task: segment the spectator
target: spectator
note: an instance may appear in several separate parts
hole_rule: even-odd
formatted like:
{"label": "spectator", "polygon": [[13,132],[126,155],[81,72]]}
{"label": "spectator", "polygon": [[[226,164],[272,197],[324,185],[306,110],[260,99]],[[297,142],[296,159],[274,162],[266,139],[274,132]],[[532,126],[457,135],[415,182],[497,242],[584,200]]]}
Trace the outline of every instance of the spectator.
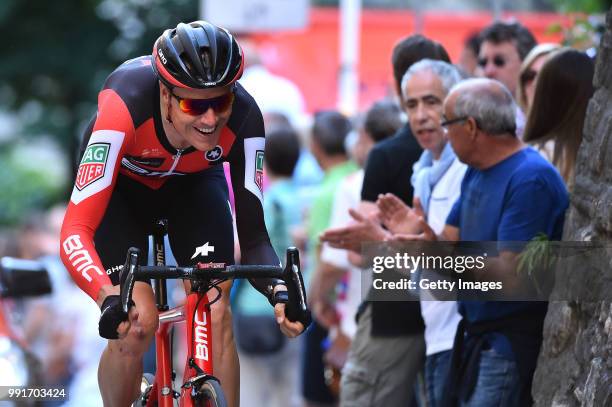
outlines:
{"label": "spectator", "polygon": [[552,43],[543,43],[534,47],[524,59],[520,69],[519,80],[517,91],[517,101],[523,112],[527,115],[532,105],[537,81],[538,74],[545,63],[553,52],[561,48],[560,45]]}
{"label": "spectator", "polygon": [[464,41],[464,47],[461,52],[457,66],[464,74],[470,77],[473,76],[480,76],[479,71],[478,60],[481,43],[481,39],[478,33],[473,33]]}
{"label": "spectator", "polygon": [[[361,305],[356,335],[350,349],[347,363],[343,371],[341,394],[341,405],[360,406],[380,405],[391,406],[407,406],[412,400],[414,383],[424,358],[423,323],[418,302],[375,301],[370,303],[366,302]],[[420,157],[422,151],[407,123],[392,137],[379,143],[371,150],[367,161],[361,195],[362,202],[360,208],[363,212],[372,207],[380,194],[393,193],[408,205],[412,203],[413,189],[410,183],[413,165]],[[441,45],[420,35],[413,35],[400,41],[393,50],[392,59],[396,90],[405,110],[405,105],[401,90],[401,79],[408,68],[420,60],[427,58],[449,62],[448,54]],[[378,222],[357,215],[358,221],[350,226],[326,231],[320,239],[332,242],[332,246],[359,251],[362,242],[379,240],[385,237],[385,232]]]}
{"label": "spectator", "polygon": [[533,106],[528,119],[525,135],[525,141],[538,145],[551,162],[557,167],[571,192],[573,186],[574,170],[578,149],[582,140],[582,133],[588,102],[594,92],[593,84],[594,66],[593,60],[584,53],[573,49],[565,49],[554,54],[544,65],[540,73],[535,93]]}
{"label": "spectator", "polygon": [[[479,56],[479,65],[485,77],[497,80],[504,84],[515,98],[517,94],[517,86],[519,79],[521,64],[529,52],[536,44],[536,40],[527,28],[517,22],[512,23],[496,22],[482,30],[481,35],[482,41]],[[522,110],[517,105],[516,120],[518,137],[522,137],[525,123],[525,116]]]}
{"label": "spectator", "polygon": [[98,361],[107,342],[100,337],[96,325],[87,323],[98,318],[99,310],[76,285],[69,276],[59,257],[59,235],[65,207],[57,206],[50,209],[44,214],[32,217],[24,229],[23,245],[29,247],[26,252],[21,252],[22,257],[30,255],[43,263],[48,271],[52,286],[52,294],[32,300],[23,323],[26,340],[43,363],[43,377],[45,386],[66,387],[71,398],[63,406],[97,407],[102,405],[97,380]]}
{"label": "spectator", "polygon": [[245,38],[239,42],[245,54],[245,68],[242,77],[239,81],[245,88],[255,99],[262,112],[265,122],[267,114],[283,114],[288,118],[292,126],[299,128],[303,127],[306,121],[305,112],[305,103],[301,91],[293,82],[286,78],[274,74],[267,69],[261,54],[255,42]]}
{"label": "spectator", "polygon": [[[350,161],[345,150],[344,142],[352,127],[348,119],[337,111],[324,111],[315,115],[311,141],[311,150],[319,165],[325,173],[324,180],[320,186],[318,195],[313,200],[308,221],[309,255],[310,259],[305,278],[307,288],[319,262],[321,248],[319,244],[318,237],[329,225],[334,194],[341,180],[350,173],[354,172],[357,168],[354,162]],[[302,390],[306,405],[323,405],[335,403],[335,398],[327,388],[323,374],[322,343],[329,333],[314,319],[313,323],[307,331],[305,339],[305,350],[303,354],[303,386]]]}
{"label": "spectator", "polygon": [[517,22],[512,23],[496,22],[485,28],[481,33],[481,38],[482,42],[479,52],[479,59],[478,64],[482,68],[484,77],[498,80],[504,84],[514,96],[516,93],[516,86],[518,82],[521,64],[531,49],[536,45],[536,41],[531,32],[525,27]]}
{"label": "spectator", "polygon": [[[297,400],[291,400],[297,392],[299,365],[299,343],[295,341],[287,341],[276,326],[274,315],[267,301],[244,281],[236,281],[233,296],[235,330],[240,361],[241,405],[245,407],[269,406],[274,407],[297,406]],[[269,182],[264,203],[264,214],[266,226],[273,247],[284,264],[286,248],[293,245],[290,229],[300,223],[300,204],[295,199],[298,190],[291,180],[299,155],[300,147],[298,137],[294,130],[288,127],[272,129],[266,136],[265,157],[264,161],[266,174]]]}
{"label": "spectator", "polygon": [[[447,216],[460,193],[460,187],[466,168],[457,158],[446,138],[442,121],[442,111],[444,99],[450,90],[461,78],[458,70],[451,65],[441,61],[423,60],[411,66],[402,80],[405,104],[411,129],[424,151],[419,160],[414,166],[412,181],[415,198],[415,208],[422,206],[428,224],[437,234],[442,231]],[[422,290],[421,312],[425,325],[425,341],[426,347],[425,378],[427,405],[433,407],[440,406],[450,363],[455,332],[460,319],[455,301],[432,301],[432,297]],[[393,232],[411,232],[411,230],[402,230],[402,222],[397,222],[397,218],[408,212],[408,207],[392,194],[387,194],[378,200],[381,216],[388,229]]]}
{"label": "spectator", "polygon": [[[348,251],[332,248],[328,245],[323,245],[321,260],[311,283],[309,297],[315,317],[330,330],[330,348],[326,353],[326,361],[337,374],[345,363],[350,343],[356,332],[355,314],[361,301],[361,269],[351,263]],[[352,149],[352,157],[361,169],[343,179],[334,195],[330,227],[344,226],[352,222],[348,210],[358,208],[364,173],[363,169],[369,152],[375,144],[393,135],[403,125],[401,109],[395,103],[388,101],[378,101],[368,110],[358,132],[357,140]]]}
{"label": "spectator", "polygon": [[[505,242],[528,241],[543,232],[551,239],[561,239],[565,211],[568,206],[568,196],[558,171],[531,148],[525,147],[515,134],[515,104],[509,91],[499,82],[487,79],[471,79],[456,85],[445,99],[444,108],[450,142],[459,159],[469,166],[461,186],[461,196],[455,204],[439,237],[422,221],[423,234],[409,237],[428,240],[497,241],[499,254],[487,258],[487,277],[506,283],[512,282],[516,272],[517,255],[516,246]],[[463,318],[457,330],[448,389],[445,393],[454,403],[463,406],[531,406],[531,383],[542,339],[542,327],[548,303],[540,302],[492,302],[459,300],[459,310]]]}
{"label": "spectator", "polygon": [[[245,69],[242,77],[239,81],[254,98],[261,109],[267,128],[271,122],[276,122],[283,116],[288,120],[291,126],[300,132],[309,127],[311,120],[305,109],[305,102],[301,91],[297,85],[287,78],[272,73],[266,66],[265,53],[261,51],[257,44],[252,40],[245,38],[239,41],[245,54]],[[307,149],[303,149],[293,176],[295,181],[302,186],[319,184],[323,177],[323,172]]]}

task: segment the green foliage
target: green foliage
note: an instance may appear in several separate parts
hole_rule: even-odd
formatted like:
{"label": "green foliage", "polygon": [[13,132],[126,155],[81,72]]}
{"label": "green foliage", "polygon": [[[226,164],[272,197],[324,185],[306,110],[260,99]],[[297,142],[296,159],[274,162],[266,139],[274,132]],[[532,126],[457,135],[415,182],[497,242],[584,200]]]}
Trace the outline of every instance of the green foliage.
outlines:
{"label": "green foliage", "polygon": [[[75,155],[74,150],[79,143],[80,133],[95,112],[97,94],[108,74],[125,60],[150,53],[155,39],[167,28],[174,26],[180,21],[191,21],[198,18],[198,2],[191,0],[77,0],[43,1],[1,0],[0,5],[0,36],[2,40],[3,57],[0,66],[0,106],[19,121],[16,128],[11,130],[12,141],[8,141],[8,146],[18,139],[35,140],[42,135],[52,135],[67,153],[63,159],[67,161]],[[0,224],[16,223],[30,209],[44,207],[64,198],[66,186],[58,187],[48,179],[54,176],[23,166],[19,158],[13,157],[15,150],[0,146]],[[62,185],[69,181],[67,174],[63,174],[64,179],[58,180]]]}
{"label": "green foliage", "polygon": [[547,29],[548,33],[562,33],[563,39],[561,44],[567,46],[581,50],[585,50],[598,47],[605,28],[604,15],[590,15],[576,14],[571,16],[573,22],[568,26],[564,26],[559,23],[552,25]]}
{"label": "green foliage", "polygon": [[550,0],[558,11],[563,13],[567,13],[576,12],[589,14],[600,13],[604,13],[610,8],[610,4],[609,0]]}
{"label": "green foliage", "polygon": [[517,266],[517,274],[527,276],[534,285],[535,288],[540,294],[542,285],[541,280],[550,276],[543,275],[551,270],[556,261],[551,243],[547,235],[541,232],[531,240],[520,254]]}
{"label": "green foliage", "polygon": [[197,2],[181,0],[90,0],[34,1],[3,0],[0,4],[0,35],[3,40],[3,59],[0,69],[3,85],[0,89],[0,104],[11,109],[18,109],[31,100],[35,100],[42,104],[44,112],[29,128],[33,131],[43,129],[53,132],[66,148],[70,146],[79,128],[94,112],[97,92],[101,88],[104,78],[117,66],[126,59],[150,53],[154,39],[166,28],[180,21],[197,19]]}
{"label": "green foliage", "polygon": [[40,154],[30,148],[23,148],[23,145],[13,145],[0,148],[0,191],[2,191],[2,199],[0,199],[0,226],[7,225],[15,225],[24,220],[28,213],[34,210],[48,207],[61,198],[66,184],[66,170],[57,160],[62,159],[61,155],[48,151],[39,151]]}

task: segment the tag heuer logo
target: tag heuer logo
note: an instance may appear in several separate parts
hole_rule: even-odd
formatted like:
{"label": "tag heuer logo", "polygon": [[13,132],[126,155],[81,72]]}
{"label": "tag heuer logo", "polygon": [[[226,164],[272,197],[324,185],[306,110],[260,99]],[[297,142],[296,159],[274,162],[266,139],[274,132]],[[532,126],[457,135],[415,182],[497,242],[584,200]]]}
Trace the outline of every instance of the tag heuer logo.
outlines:
{"label": "tag heuer logo", "polygon": [[221,146],[217,145],[216,147],[211,150],[207,151],[205,154],[205,158],[209,161],[215,161],[219,160],[222,156],[223,154],[223,150]]}
{"label": "tag heuer logo", "polygon": [[84,154],[80,165],[78,171],[75,184],[78,190],[81,190],[104,176],[106,164],[110,147],[110,144],[106,143],[95,143],[88,146]]}
{"label": "tag heuer logo", "polygon": [[256,152],[255,167],[255,182],[258,187],[260,191],[263,191],[263,179],[264,157],[264,151],[259,150]]}

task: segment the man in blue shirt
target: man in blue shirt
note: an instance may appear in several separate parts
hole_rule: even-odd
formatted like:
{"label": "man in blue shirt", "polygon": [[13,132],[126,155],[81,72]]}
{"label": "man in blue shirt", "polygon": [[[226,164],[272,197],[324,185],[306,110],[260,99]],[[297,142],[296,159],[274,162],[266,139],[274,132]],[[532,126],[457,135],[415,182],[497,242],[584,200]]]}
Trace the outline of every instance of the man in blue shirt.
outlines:
{"label": "man in blue shirt", "polygon": [[[441,236],[436,236],[425,223],[421,221],[422,233],[414,238],[429,240],[498,241],[498,256],[488,259],[486,271],[488,279],[502,282],[505,288],[515,283],[519,248],[509,242],[528,241],[542,233],[552,240],[561,238],[564,215],[569,203],[566,188],[556,169],[542,158],[536,151],[526,146],[516,137],[515,104],[509,91],[498,81],[487,79],[471,79],[460,83],[451,90],[444,104],[444,126],[452,146],[460,160],[469,166],[461,186],[461,195],[451,211]],[[457,333],[454,350],[454,365],[449,375],[449,405],[472,406],[525,406],[531,404],[531,383],[542,339],[542,326],[547,307],[546,302],[459,301],[459,310],[463,318]]]}

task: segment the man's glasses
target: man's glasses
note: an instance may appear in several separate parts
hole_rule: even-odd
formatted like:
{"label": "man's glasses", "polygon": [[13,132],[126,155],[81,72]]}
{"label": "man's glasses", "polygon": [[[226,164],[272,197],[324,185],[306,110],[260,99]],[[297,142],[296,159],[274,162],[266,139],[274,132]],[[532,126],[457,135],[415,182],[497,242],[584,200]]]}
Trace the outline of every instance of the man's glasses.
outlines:
{"label": "man's glasses", "polygon": [[443,117],[443,120],[440,125],[445,128],[455,123],[456,123],[467,120],[470,117],[468,116],[461,116],[463,117],[459,117],[451,119],[447,119]]}
{"label": "man's glasses", "polygon": [[[492,62],[495,66],[499,68],[503,68],[506,64],[506,60],[503,56],[499,55],[495,55],[492,60]],[[489,58],[479,58],[478,61],[478,65],[482,68],[486,67],[489,62]]]}
{"label": "man's glasses", "polygon": [[182,98],[171,92],[171,95],[177,99],[181,111],[192,116],[198,116],[206,113],[210,108],[217,114],[219,114],[227,111],[232,104],[235,98],[234,89],[231,90],[231,91],[222,95],[213,98],[201,99]]}
{"label": "man's glasses", "polygon": [[526,84],[532,82],[536,77],[538,73],[535,70],[531,69],[526,69],[520,76],[520,81],[522,84]]}

